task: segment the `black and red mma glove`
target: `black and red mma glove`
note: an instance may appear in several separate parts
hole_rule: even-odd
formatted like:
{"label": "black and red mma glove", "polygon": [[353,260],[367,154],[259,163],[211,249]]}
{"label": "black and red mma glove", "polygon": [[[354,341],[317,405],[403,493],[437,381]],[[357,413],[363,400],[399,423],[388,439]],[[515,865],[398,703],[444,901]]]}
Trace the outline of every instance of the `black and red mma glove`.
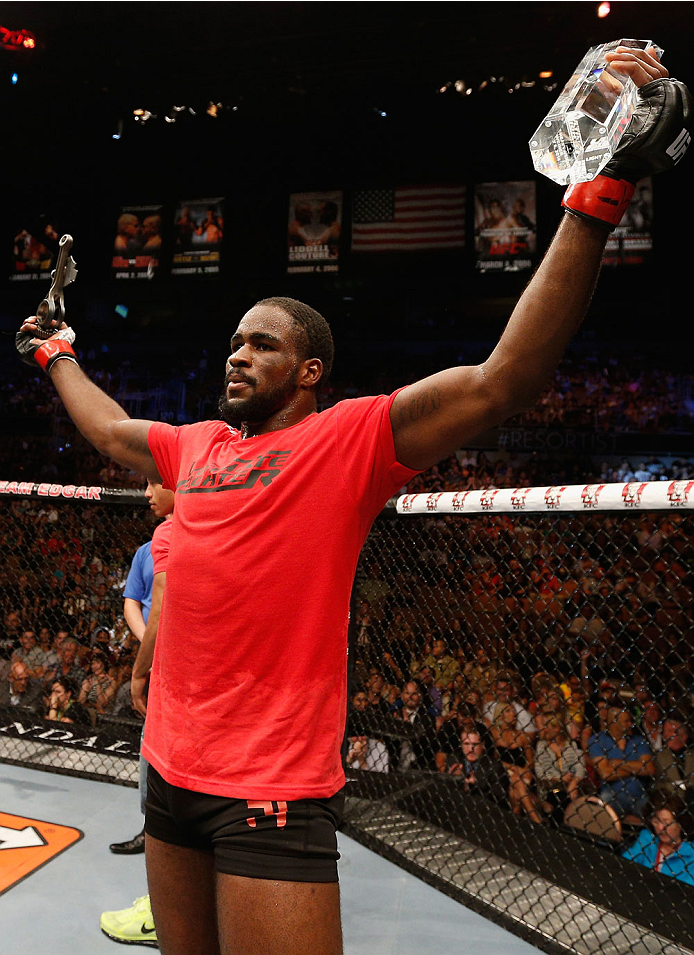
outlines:
{"label": "black and red mma glove", "polygon": [[71,328],[65,327],[45,341],[36,342],[31,332],[18,332],[15,337],[15,344],[21,360],[31,366],[38,366],[48,373],[55,362],[61,359],[67,359],[78,364],[72,345],[75,339],[75,333]]}
{"label": "black and red mma glove", "polygon": [[643,178],[674,167],[684,155],[692,140],[692,97],[685,84],[670,78],[661,78],[651,81],[638,89],[639,100],[631,120],[614,155],[596,178],[591,181],[571,185],[564,195],[562,206],[570,213],[603,224],[610,232],[618,225],[632,197],[636,183]]}

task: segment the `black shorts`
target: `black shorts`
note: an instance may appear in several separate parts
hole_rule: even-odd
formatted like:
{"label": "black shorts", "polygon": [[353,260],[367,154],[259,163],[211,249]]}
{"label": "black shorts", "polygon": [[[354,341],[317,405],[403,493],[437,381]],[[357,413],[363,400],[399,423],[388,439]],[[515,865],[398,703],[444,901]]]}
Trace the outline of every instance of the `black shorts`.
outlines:
{"label": "black shorts", "polygon": [[344,804],[342,791],[327,799],[308,799],[286,802],[236,799],[200,793],[170,785],[150,764],[148,768],[145,832],[151,836],[166,843],[211,852],[214,856],[216,870],[223,873],[254,878],[300,882],[338,882],[336,830],[341,820]]}

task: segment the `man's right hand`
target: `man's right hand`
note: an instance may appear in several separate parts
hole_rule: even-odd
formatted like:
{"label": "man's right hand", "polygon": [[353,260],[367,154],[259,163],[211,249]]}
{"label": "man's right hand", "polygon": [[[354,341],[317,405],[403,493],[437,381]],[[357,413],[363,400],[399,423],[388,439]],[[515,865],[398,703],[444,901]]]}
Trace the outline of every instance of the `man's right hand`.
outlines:
{"label": "man's right hand", "polygon": [[75,332],[63,322],[60,329],[47,339],[36,338],[38,323],[36,316],[31,316],[25,320],[15,338],[15,344],[21,361],[33,367],[38,366],[48,373],[55,362],[62,358],[77,363],[77,358],[71,346],[75,339]]}

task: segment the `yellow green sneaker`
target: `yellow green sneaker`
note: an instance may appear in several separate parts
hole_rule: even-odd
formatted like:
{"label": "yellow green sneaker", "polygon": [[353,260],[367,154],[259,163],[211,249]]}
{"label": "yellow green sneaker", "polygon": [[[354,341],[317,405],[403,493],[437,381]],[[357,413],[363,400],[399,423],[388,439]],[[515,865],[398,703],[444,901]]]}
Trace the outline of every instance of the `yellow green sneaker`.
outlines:
{"label": "yellow green sneaker", "polygon": [[115,941],[127,944],[138,944],[159,948],[152,914],[149,894],[135,900],[130,908],[117,911],[109,911],[101,913],[100,924],[101,930],[110,938]]}

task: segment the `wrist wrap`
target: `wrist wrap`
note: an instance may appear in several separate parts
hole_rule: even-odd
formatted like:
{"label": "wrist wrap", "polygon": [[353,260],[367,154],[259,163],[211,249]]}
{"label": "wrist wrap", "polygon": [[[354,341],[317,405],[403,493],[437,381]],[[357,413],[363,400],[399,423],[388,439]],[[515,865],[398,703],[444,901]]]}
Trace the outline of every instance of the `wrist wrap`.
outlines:
{"label": "wrist wrap", "polygon": [[77,364],[77,358],[70,343],[65,340],[53,338],[38,346],[33,356],[35,360],[44,371],[48,373],[55,362],[61,359],[67,359]]}
{"label": "wrist wrap", "polygon": [[619,224],[634,192],[635,185],[623,179],[616,179],[603,175],[598,175],[593,181],[573,184],[565,191],[562,206],[570,212],[581,217],[598,222],[611,231]]}

